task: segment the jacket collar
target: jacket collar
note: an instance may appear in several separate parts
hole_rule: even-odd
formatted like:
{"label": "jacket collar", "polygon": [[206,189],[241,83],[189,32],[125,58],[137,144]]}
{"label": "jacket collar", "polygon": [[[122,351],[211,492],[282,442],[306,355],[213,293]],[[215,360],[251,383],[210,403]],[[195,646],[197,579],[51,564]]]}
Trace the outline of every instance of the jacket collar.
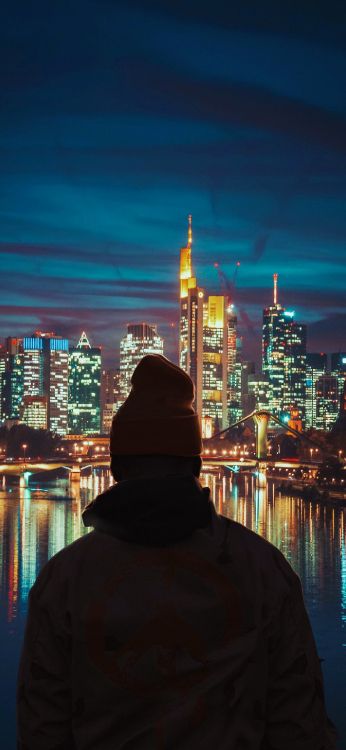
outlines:
{"label": "jacket collar", "polygon": [[149,546],[163,546],[180,541],[192,535],[195,530],[210,525],[212,514],[209,488],[201,488],[200,482],[192,475],[178,476],[168,476],[160,478],[140,479],[121,481],[100,495],[85,508],[82,516],[85,527],[93,526],[96,530],[105,532],[126,541]]}

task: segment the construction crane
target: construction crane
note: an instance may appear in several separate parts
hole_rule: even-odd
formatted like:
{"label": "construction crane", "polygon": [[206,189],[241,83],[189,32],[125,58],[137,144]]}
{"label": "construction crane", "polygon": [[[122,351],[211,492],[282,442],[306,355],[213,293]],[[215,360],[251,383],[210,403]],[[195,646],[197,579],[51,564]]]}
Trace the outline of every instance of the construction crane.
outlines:
{"label": "construction crane", "polygon": [[221,287],[223,286],[227,291],[228,294],[233,298],[236,285],[237,276],[238,270],[240,266],[240,261],[237,261],[236,264],[232,282],[230,282],[224,271],[220,268],[220,264],[217,262],[214,263],[214,267],[217,269],[220,281]]}
{"label": "construction crane", "polygon": [[[214,263],[214,267],[217,269],[220,282],[221,288],[225,289],[230,298],[230,301],[233,301],[235,295],[236,285],[237,276],[240,265],[240,261],[237,260],[232,282],[231,283],[224,271],[221,268],[219,263],[217,262]],[[239,312],[240,318],[242,322],[252,336],[256,336],[255,328],[252,322],[247,313],[243,308],[238,305]]]}

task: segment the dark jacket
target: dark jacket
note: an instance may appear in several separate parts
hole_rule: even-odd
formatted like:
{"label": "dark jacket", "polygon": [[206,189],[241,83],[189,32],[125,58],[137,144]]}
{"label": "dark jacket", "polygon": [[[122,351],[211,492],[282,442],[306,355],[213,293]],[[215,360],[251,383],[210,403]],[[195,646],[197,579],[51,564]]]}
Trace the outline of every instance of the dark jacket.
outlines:
{"label": "dark jacket", "polygon": [[277,548],[242,525],[217,514],[206,489],[192,476],[121,482],[98,497],[84,510],[83,522],[95,529],[58,553],[44,567],[30,593],[28,620],[18,680],[18,733],[20,750],[217,750],[333,750],[336,746],[335,729],[327,717],[320,664],[304,603],[299,579]]}

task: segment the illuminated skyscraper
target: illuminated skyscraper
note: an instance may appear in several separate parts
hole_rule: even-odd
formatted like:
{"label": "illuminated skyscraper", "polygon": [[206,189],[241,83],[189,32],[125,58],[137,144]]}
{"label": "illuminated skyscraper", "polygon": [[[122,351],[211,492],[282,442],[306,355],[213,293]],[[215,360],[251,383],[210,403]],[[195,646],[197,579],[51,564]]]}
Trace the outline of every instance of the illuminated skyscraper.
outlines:
{"label": "illuminated skyscraper", "polygon": [[336,372],[339,371],[345,373],[346,373],[346,352],[338,352],[336,353],[332,353],[331,356],[331,370]]}
{"label": "illuminated skyscraper", "polygon": [[131,389],[131,379],[134,369],[143,357],[148,354],[158,354],[163,355],[164,347],[164,340],[158,333],[157,326],[143,322],[136,324],[127,324],[127,332],[120,342],[120,381],[121,401],[123,402],[129,394]]}
{"label": "illuminated skyscraper", "polygon": [[293,410],[298,413],[298,417],[304,427],[305,423],[306,401],[306,326],[294,321],[294,311],[285,311],[284,315],[286,319],[285,336],[284,375],[284,385],[283,412],[289,416]]}
{"label": "illuminated skyscraper", "polygon": [[274,293],[273,304],[263,310],[262,359],[262,366],[264,377],[269,382],[269,410],[276,416],[287,421],[293,409],[304,426],[305,416],[306,358],[306,326],[293,321],[294,312],[285,310],[278,302],[277,281],[278,276],[274,273]]}
{"label": "illuminated skyscraper", "polygon": [[195,409],[202,418],[202,432],[204,437],[210,437],[215,430],[220,429],[241,415],[242,411],[241,398],[241,381],[242,369],[237,350],[237,317],[232,303],[228,296],[212,296],[205,298],[204,291],[198,285],[192,269],[192,218],[190,214],[188,229],[188,239],[186,247],[181,248],[180,257],[180,318],[179,341],[179,364],[191,377],[195,386]]}
{"label": "illuminated skyscraper", "polygon": [[316,383],[327,371],[327,355],[324,353],[307,353],[306,378],[306,412],[305,425],[306,429],[316,428]]}
{"label": "illuminated skyscraper", "polygon": [[[244,415],[243,400],[247,367],[242,356],[242,338],[237,333],[237,317],[234,313],[231,317],[233,319],[232,326],[234,330],[234,337],[235,351],[232,344],[231,357],[228,357],[228,382],[229,384],[227,401],[228,405],[228,423],[232,424],[239,420]],[[228,338],[228,346],[230,342]]]}
{"label": "illuminated skyscraper", "polygon": [[268,392],[269,390],[269,385],[267,380],[258,375],[253,374],[248,376],[248,407],[247,414],[254,410],[258,411],[263,410],[268,410],[269,408],[268,404],[269,396]]}
{"label": "illuminated skyscraper", "polygon": [[68,339],[51,338],[47,347],[49,354],[48,376],[49,386],[48,411],[49,429],[53,432],[63,435],[67,433],[68,425]]}
{"label": "illuminated skyscraper", "polygon": [[196,410],[201,416],[202,408],[202,357],[203,335],[203,290],[197,286],[197,279],[193,276],[192,265],[192,215],[188,216],[188,241],[186,247],[181,248],[180,255],[180,316],[179,339],[179,359],[180,367],[190,375],[195,385],[195,402]]}
{"label": "illuminated skyscraper", "polygon": [[22,339],[14,337],[8,337],[6,340],[6,348],[2,360],[4,367],[2,374],[0,372],[1,386],[1,396],[0,411],[2,420],[13,419],[19,419],[20,415],[20,411],[23,395],[23,358]]}
{"label": "illuminated skyscraper", "polygon": [[24,356],[22,352],[14,355],[9,355],[9,361],[7,369],[3,375],[2,404],[2,419],[18,419],[20,414],[20,409],[23,397],[23,376]]}
{"label": "illuminated skyscraper", "polygon": [[0,344],[0,420],[6,419],[3,414],[4,406],[4,379],[8,361],[8,354],[5,348]]}
{"label": "illuminated skyscraper", "polygon": [[227,341],[227,393],[228,423],[231,424],[241,417],[241,369],[239,359],[239,340],[237,346],[237,316],[234,309],[234,305],[229,301],[227,307],[227,328],[228,332]]}
{"label": "illuminated skyscraper", "polygon": [[3,345],[0,345],[0,375],[5,371],[6,367],[7,355],[7,351]]}
{"label": "illuminated skyscraper", "polygon": [[48,418],[47,414],[48,408],[48,400],[46,396],[33,395],[35,396],[25,395],[23,398],[21,406],[21,419],[25,424],[34,429],[47,429],[48,425]]}
{"label": "illuminated skyscraper", "polygon": [[112,368],[102,370],[101,379],[101,432],[104,434],[109,434],[113,417],[117,410],[121,402],[120,399],[120,370]]}
{"label": "illuminated skyscraper", "polygon": [[39,331],[32,336],[23,338],[23,377],[24,383],[23,396],[45,396],[47,400],[47,419],[48,429],[58,434],[66,434],[68,423],[68,411],[67,407],[68,395],[68,340],[57,336],[53,333],[43,333]]}
{"label": "illuminated skyscraper", "polygon": [[332,427],[338,417],[340,400],[339,385],[338,376],[327,373],[320,376],[316,381],[315,387],[316,409],[315,423],[314,428],[322,430],[329,431]]}
{"label": "illuminated skyscraper", "polygon": [[69,367],[68,386],[69,390],[68,405],[68,428],[70,434],[83,434],[87,435],[100,433],[100,398],[101,376],[101,347],[91,347],[85,332],[83,332],[77,345],[69,349]]}
{"label": "illuminated skyscraper", "polygon": [[320,429],[328,431],[333,425],[338,415],[340,399],[344,389],[345,373],[342,369],[342,355],[332,355],[332,365],[338,366],[334,369],[329,370],[327,354],[323,353],[307,353],[306,381],[306,428]]}
{"label": "illuminated skyscraper", "polygon": [[211,419],[212,432],[225,428],[228,423],[227,404],[228,382],[228,315],[227,311],[228,301],[225,296],[209,296],[207,301],[204,305],[202,370],[203,374],[202,401],[202,424],[203,436],[209,436],[208,423]]}
{"label": "illuminated skyscraper", "polygon": [[277,274],[274,274],[274,293],[273,304],[263,310],[262,357],[262,367],[264,378],[269,382],[269,409],[276,417],[282,417],[284,392],[285,372],[285,342],[286,320],[284,313],[284,308],[277,302]]}
{"label": "illuminated skyscraper", "polygon": [[42,337],[35,335],[29,337],[25,337],[23,342],[24,356],[24,395],[44,395],[44,366],[43,345],[43,341]]}
{"label": "illuminated skyscraper", "polygon": [[[339,384],[340,397],[339,408],[339,412],[336,420],[333,425],[332,430],[333,437],[338,443],[342,449],[345,449],[346,439],[346,379],[344,379],[343,385]],[[332,361],[333,364],[333,358]]]}

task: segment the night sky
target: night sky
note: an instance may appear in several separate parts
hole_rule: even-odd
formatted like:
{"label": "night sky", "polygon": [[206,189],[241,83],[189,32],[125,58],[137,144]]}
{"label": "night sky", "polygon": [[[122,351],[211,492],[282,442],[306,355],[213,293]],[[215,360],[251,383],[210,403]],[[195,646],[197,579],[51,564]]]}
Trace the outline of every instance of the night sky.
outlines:
{"label": "night sky", "polygon": [[114,2],[79,0],[39,1],[7,3],[2,13],[0,33],[1,119],[0,336],[27,334],[38,328],[69,336],[74,342],[84,327],[94,345],[103,345],[107,363],[118,357],[119,341],[127,322],[156,322],[167,339],[166,355],[173,356],[177,345],[178,295],[179,248],[185,242],[187,214],[192,212],[194,229],[194,264],[199,283],[215,293],[221,293],[215,260],[232,281],[237,260],[241,261],[233,299],[241,317],[245,356],[258,356],[262,307],[271,300],[272,273],[279,272],[279,299],[308,325],[308,349],[314,351],[346,349],[345,262],[346,218],[346,12],[343,2],[260,2],[230,3],[171,0]]}

